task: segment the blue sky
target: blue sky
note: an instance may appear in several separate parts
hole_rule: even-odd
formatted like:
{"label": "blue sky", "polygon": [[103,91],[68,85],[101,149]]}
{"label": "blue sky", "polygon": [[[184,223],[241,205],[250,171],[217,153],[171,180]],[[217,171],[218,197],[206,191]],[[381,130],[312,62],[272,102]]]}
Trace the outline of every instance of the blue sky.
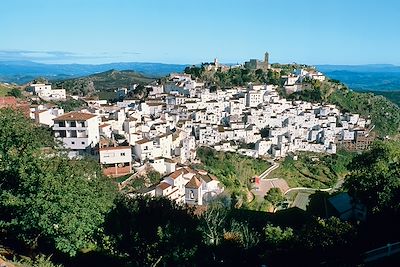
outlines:
{"label": "blue sky", "polygon": [[209,61],[216,57],[222,62],[231,63],[242,62],[250,58],[262,58],[265,51],[270,52],[270,61],[285,63],[294,62],[312,64],[359,64],[388,63],[400,65],[400,21],[398,13],[400,9],[400,0],[305,0],[299,1],[253,0],[106,0],[3,0],[0,3],[0,60],[9,60],[22,59],[50,63],[97,63],[129,61],[175,63],[197,63]]}

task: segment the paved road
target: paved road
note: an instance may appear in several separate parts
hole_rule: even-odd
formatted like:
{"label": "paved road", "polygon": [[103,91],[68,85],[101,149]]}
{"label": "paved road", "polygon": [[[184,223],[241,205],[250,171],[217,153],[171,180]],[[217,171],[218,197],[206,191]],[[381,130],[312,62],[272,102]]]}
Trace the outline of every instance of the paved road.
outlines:
{"label": "paved road", "polygon": [[271,167],[270,167],[265,171],[261,174],[259,175],[260,179],[265,179],[271,172],[279,167],[279,163],[273,162]]}

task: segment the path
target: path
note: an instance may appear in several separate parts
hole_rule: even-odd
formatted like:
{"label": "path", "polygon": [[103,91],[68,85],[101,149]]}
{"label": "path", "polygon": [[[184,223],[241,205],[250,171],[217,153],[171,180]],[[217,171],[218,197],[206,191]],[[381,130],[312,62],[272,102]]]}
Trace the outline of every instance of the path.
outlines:
{"label": "path", "polygon": [[261,174],[259,176],[260,179],[265,179],[265,177],[267,177],[271,172],[279,167],[279,163],[275,162],[272,162],[272,166],[270,167],[265,171]]}

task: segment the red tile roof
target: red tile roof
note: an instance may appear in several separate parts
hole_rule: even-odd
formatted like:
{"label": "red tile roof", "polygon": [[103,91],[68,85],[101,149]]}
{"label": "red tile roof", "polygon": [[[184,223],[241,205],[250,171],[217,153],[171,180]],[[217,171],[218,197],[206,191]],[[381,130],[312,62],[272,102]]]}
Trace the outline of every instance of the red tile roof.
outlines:
{"label": "red tile roof", "polygon": [[54,121],[85,121],[95,117],[97,116],[89,113],[77,112],[71,112],[60,116],[54,119]]}
{"label": "red tile roof", "polygon": [[196,176],[193,176],[191,180],[185,185],[186,188],[190,188],[197,189],[201,186],[201,182],[199,180]]}
{"label": "red tile roof", "polygon": [[171,177],[173,179],[177,179],[182,173],[182,171],[181,170],[177,170],[175,171],[168,176]]}
{"label": "red tile roof", "polygon": [[164,190],[171,186],[171,185],[165,182],[161,182],[157,187],[158,187],[162,190]]}

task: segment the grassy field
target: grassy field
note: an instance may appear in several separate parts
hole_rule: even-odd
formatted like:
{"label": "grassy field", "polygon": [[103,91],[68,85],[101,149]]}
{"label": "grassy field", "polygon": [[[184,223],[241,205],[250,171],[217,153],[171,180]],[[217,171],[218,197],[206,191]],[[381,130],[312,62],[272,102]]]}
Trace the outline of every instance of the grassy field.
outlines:
{"label": "grassy field", "polygon": [[7,96],[7,95],[12,89],[12,87],[11,86],[7,86],[3,84],[0,84],[0,97],[2,97]]}
{"label": "grassy field", "polygon": [[279,167],[270,174],[268,178],[281,178],[285,179],[290,187],[308,187],[321,189],[331,187],[340,179],[344,178],[347,173],[347,165],[351,160],[354,154],[346,151],[340,151],[335,155],[328,155],[308,152],[298,153],[298,160],[293,160],[293,157],[288,156],[281,162]]}

